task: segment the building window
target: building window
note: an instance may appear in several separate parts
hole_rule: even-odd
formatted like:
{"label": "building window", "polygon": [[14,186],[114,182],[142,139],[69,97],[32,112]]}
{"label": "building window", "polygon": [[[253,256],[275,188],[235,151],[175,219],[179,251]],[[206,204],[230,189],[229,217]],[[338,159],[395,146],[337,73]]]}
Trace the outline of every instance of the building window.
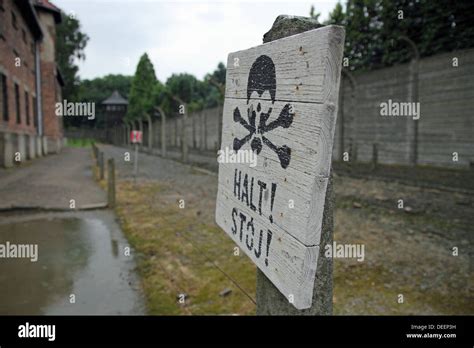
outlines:
{"label": "building window", "polygon": [[11,14],[12,20],[12,26],[15,27],[13,28],[17,30],[18,28],[17,23],[17,19],[15,14],[12,10]]}
{"label": "building window", "polygon": [[32,98],[33,108],[33,123],[35,128],[39,127],[38,126],[38,114],[37,101],[36,97],[34,97]]}
{"label": "building window", "polygon": [[6,76],[0,73],[0,103],[2,115],[2,119],[5,121],[9,121],[8,108],[8,97],[7,84],[7,80]]}
{"label": "building window", "polygon": [[25,108],[26,124],[29,125],[30,125],[30,113],[29,100],[29,96],[27,91],[25,91]]}
{"label": "building window", "polygon": [[[0,21],[0,39],[1,39],[5,40],[5,35],[4,37],[5,29],[4,20],[4,16],[5,15],[1,14],[2,17]],[[0,10],[3,11],[4,11],[3,4],[3,0],[0,0]]]}
{"label": "building window", "polygon": [[20,97],[19,86],[16,82],[15,85],[15,97],[16,115],[16,120],[17,124],[19,124],[21,123],[20,106]]}

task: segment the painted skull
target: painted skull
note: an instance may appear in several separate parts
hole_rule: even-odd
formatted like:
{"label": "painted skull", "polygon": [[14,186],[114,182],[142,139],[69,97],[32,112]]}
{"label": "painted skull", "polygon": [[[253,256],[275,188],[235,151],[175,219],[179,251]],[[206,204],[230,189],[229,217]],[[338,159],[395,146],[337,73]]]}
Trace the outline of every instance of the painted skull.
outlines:
{"label": "painted skull", "polygon": [[275,65],[270,57],[263,55],[257,58],[250,69],[247,87],[247,117],[248,121],[243,118],[239,109],[235,107],[233,115],[234,122],[240,123],[249,133],[242,139],[234,138],[233,147],[234,151],[238,151],[243,145],[249,142],[252,150],[258,155],[261,151],[264,144],[277,154],[282,168],[287,168],[290,162],[291,156],[291,150],[287,145],[279,146],[272,143],[265,134],[278,127],[287,128],[292,124],[294,115],[291,104],[287,104],[281,109],[279,117],[269,122],[275,105],[276,81]]}

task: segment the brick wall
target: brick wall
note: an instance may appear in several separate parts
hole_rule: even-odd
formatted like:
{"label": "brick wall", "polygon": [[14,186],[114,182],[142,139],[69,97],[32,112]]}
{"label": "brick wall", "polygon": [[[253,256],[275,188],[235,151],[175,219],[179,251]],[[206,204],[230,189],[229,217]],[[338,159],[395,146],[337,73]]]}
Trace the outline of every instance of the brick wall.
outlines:
{"label": "brick wall", "polygon": [[44,135],[54,138],[63,138],[63,131],[62,118],[55,115],[55,104],[61,101],[62,97],[58,86],[57,73],[55,58],[55,48],[56,34],[54,18],[52,14],[40,9],[38,15],[44,36],[41,46],[41,84],[43,104],[42,107],[43,115]]}
{"label": "brick wall", "polygon": [[[6,76],[6,82],[8,98],[8,121],[3,120],[3,105],[0,105],[0,131],[10,130],[14,132],[32,134],[36,133],[34,117],[34,98],[36,98],[35,85],[35,71],[34,38],[23,18],[19,10],[12,0],[5,0],[0,11],[0,73]],[[18,84],[19,100],[19,123],[17,120],[15,89],[15,84]],[[0,97],[0,102],[3,102],[2,98]]]}

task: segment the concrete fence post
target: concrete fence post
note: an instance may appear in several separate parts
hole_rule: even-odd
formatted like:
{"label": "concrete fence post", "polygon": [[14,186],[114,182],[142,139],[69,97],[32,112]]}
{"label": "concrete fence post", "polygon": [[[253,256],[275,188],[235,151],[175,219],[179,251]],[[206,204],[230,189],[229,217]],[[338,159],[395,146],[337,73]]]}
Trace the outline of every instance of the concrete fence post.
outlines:
{"label": "concrete fence post", "polygon": [[[143,137],[143,123],[142,119],[140,119],[136,122],[138,122],[138,129],[141,133]],[[143,148],[143,140],[139,145],[140,150],[144,149]]]}
{"label": "concrete fence post", "polygon": [[[329,177],[326,193],[322,225],[320,245],[317,265],[316,276],[313,291],[312,307],[302,310],[297,310],[260,270],[257,270],[257,292],[256,296],[257,304],[257,315],[332,315],[333,281],[333,263],[332,258],[325,258],[325,245],[332,245],[333,239],[333,213],[334,201],[332,185],[332,173]],[[321,26],[317,21],[310,18],[287,16],[279,16],[268,33],[264,34],[264,43],[270,42],[285,37],[293,35],[309,30],[317,28]]]}
{"label": "concrete fence post", "polygon": [[181,160],[185,163],[189,162],[188,161],[188,152],[187,125],[188,111],[188,107],[187,103],[183,101],[180,97],[176,96],[173,96],[173,99],[180,104],[180,110],[182,106],[184,110],[183,115],[181,119],[181,130],[180,134],[181,148]]}
{"label": "concrete fence post", "polygon": [[372,156],[372,169],[375,169],[377,165],[378,161],[378,147],[377,143],[373,143]]}
{"label": "concrete fence post", "polygon": [[[346,100],[345,97],[345,79],[341,78],[340,88],[339,107],[339,114],[337,122],[339,123],[339,144],[340,156],[339,160],[343,161],[345,149],[345,136],[346,138],[345,129],[346,121],[344,110]],[[351,93],[351,98],[349,106],[350,106],[351,114],[348,118],[357,120],[358,119],[357,115],[358,103],[356,102],[357,98],[357,83],[354,75],[347,69],[341,69],[342,76],[345,76],[350,83]]]}
{"label": "concrete fence post", "polygon": [[146,116],[148,124],[148,149],[149,153],[152,153],[153,141],[153,129],[151,116],[147,113]]}
{"label": "concrete fence post", "polygon": [[166,115],[164,111],[161,107],[157,107],[157,109],[159,112],[161,116],[161,155],[166,158]]}
{"label": "concrete fence post", "polygon": [[208,111],[204,112],[203,128],[203,148],[205,152],[207,149],[207,138],[208,134],[207,129],[207,112]]}
{"label": "concrete fence post", "polygon": [[[405,35],[400,35],[398,39],[408,44],[412,52],[412,59],[409,65],[410,82],[408,86],[408,96],[411,102],[418,102],[419,96],[419,66],[420,54],[416,43]],[[419,120],[412,120],[407,117],[407,128],[408,158],[411,165],[416,166],[418,161],[418,124]]]}
{"label": "concrete fence post", "polygon": [[197,145],[196,140],[196,112],[195,112],[191,115],[192,119],[192,135],[193,149],[196,149]]}
{"label": "concrete fence post", "polygon": [[114,159],[109,157],[107,165],[108,173],[108,206],[112,209],[115,205],[115,197],[116,193],[115,184],[115,166]]}
{"label": "concrete fence post", "polygon": [[185,105],[185,111],[183,115],[182,122],[181,144],[182,148],[182,160],[185,164],[186,163],[188,162],[188,150],[187,131],[186,133],[187,125],[187,105]]}
{"label": "concrete fence post", "polygon": [[124,124],[122,124],[122,130],[121,145],[126,145],[126,138],[127,132],[126,125]]}
{"label": "concrete fence post", "polygon": [[174,147],[178,147],[178,118],[176,117],[175,116],[173,120],[174,122]]}
{"label": "concrete fence post", "polygon": [[99,176],[100,180],[103,180],[104,178],[104,154],[101,150],[99,153]]}
{"label": "concrete fence post", "polygon": [[200,110],[198,113],[198,127],[197,132],[198,136],[197,147],[199,150],[202,150],[202,146],[203,144],[202,140],[203,130],[203,116],[202,118],[203,112],[205,110]]}

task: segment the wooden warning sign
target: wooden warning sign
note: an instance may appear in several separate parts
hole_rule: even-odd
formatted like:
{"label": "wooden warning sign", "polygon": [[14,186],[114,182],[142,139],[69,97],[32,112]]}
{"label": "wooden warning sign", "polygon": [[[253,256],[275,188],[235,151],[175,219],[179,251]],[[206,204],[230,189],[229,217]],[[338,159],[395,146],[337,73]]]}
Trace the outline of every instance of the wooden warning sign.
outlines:
{"label": "wooden warning sign", "polygon": [[221,153],[233,152],[234,156],[224,156],[219,162],[219,181],[216,209],[216,222],[253,261],[297,309],[310,308],[317,262],[326,189],[330,172],[344,40],[344,28],[337,26],[327,26],[264,44],[247,50],[231,53],[228,57],[226,84],[226,96],[224,105]]}

